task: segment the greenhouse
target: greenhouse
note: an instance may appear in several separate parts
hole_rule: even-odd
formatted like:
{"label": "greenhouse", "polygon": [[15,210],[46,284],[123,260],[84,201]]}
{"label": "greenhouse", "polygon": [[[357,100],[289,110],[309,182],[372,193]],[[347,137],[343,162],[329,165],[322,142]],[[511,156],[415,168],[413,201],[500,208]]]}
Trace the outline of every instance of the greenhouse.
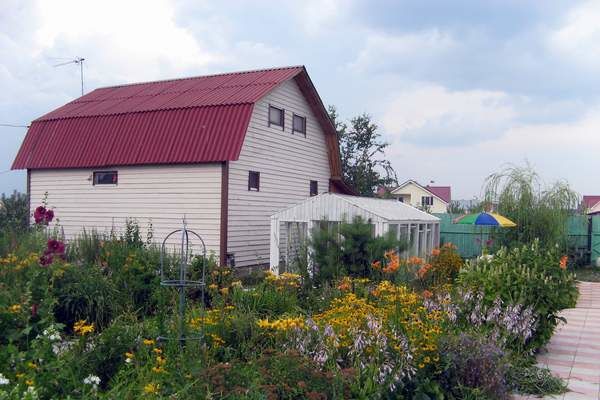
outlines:
{"label": "greenhouse", "polygon": [[398,239],[405,240],[409,245],[403,256],[424,256],[431,253],[431,250],[439,245],[440,237],[440,219],[432,215],[411,206],[395,200],[362,197],[329,193],[325,193],[309,198],[271,216],[270,251],[270,265],[272,272],[279,273],[281,266],[287,266],[307,255],[310,250],[306,246],[311,232],[317,224],[325,225],[331,227],[342,222],[349,222],[358,216],[372,225],[374,236],[381,236],[389,232],[394,232]]}

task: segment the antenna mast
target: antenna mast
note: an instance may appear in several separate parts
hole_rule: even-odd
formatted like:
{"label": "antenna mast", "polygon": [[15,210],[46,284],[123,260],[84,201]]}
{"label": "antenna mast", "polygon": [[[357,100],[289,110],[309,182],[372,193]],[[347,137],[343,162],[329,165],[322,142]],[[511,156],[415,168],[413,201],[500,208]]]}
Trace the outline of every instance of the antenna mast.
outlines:
{"label": "antenna mast", "polygon": [[65,66],[63,65],[74,64],[78,64],[80,67],[81,89],[81,94],[83,97],[84,91],[84,77],[83,64],[85,60],[85,58],[80,57],[76,57],[75,59],[65,62],[54,65],[54,67]]}

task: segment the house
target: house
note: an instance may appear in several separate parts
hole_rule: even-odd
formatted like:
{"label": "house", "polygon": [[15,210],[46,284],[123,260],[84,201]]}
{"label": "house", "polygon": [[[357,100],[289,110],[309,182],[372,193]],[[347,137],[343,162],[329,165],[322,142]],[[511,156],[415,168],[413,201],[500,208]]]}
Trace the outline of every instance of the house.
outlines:
{"label": "house", "polygon": [[269,260],[270,215],[305,198],[325,192],[351,193],[342,180],[336,131],[304,66],[297,66],[116,86],[97,89],[33,121],[11,168],[27,170],[27,190],[30,195],[30,210],[40,204],[46,193],[49,206],[54,208],[68,240],[85,229],[102,231],[121,230],[127,218],[135,219],[142,229],[151,222],[155,241],[161,241],[170,231],[180,228],[185,215],[188,227],[202,236],[209,250],[219,257],[220,261],[241,266],[267,264]]}
{"label": "house", "polygon": [[445,213],[451,200],[451,186],[423,186],[414,180],[408,180],[402,184],[391,192],[392,196],[396,198],[398,201],[406,203],[418,208],[424,209],[432,213]]}
{"label": "house", "polygon": [[391,233],[401,240],[407,240],[408,246],[404,256],[417,255],[424,257],[430,254],[433,249],[439,246],[440,240],[440,218],[393,199],[384,199],[368,197],[351,196],[335,193],[324,193],[306,199],[271,216],[271,251],[270,266],[272,271],[276,273],[282,272],[283,268],[293,263],[297,257],[303,257],[307,254],[299,250],[312,233],[314,224],[325,224],[329,226],[345,222],[350,222],[356,217],[360,217],[371,224],[374,236],[380,236]]}
{"label": "house", "polygon": [[590,214],[595,214],[600,213],[600,196],[596,195],[584,195],[582,198],[582,202],[581,207],[583,213]]}

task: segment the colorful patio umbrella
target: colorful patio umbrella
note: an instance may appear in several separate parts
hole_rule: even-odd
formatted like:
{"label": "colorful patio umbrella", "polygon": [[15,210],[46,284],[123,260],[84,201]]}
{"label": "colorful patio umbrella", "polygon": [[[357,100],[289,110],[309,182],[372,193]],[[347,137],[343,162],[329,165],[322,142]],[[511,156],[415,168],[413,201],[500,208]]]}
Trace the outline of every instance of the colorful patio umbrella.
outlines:
{"label": "colorful patio umbrella", "polygon": [[509,227],[516,227],[516,224],[514,222],[503,216],[495,213],[487,212],[479,212],[481,213],[468,214],[457,218],[453,220],[453,223],[458,224],[478,225],[491,226],[496,226],[508,228]]}

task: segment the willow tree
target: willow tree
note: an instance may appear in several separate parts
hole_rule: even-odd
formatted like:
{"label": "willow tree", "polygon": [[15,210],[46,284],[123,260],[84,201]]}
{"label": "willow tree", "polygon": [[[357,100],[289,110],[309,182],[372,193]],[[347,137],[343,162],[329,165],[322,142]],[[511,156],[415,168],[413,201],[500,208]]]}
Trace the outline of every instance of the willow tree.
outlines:
{"label": "willow tree", "polygon": [[521,166],[509,165],[499,172],[490,175],[485,182],[485,196],[488,203],[494,204],[497,211],[515,222],[518,227],[503,229],[497,233],[503,244],[508,245],[516,243],[529,243],[538,238],[543,245],[552,245],[557,244],[563,247],[568,246],[568,217],[573,214],[579,203],[579,195],[572,190],[567,182],[559,181],[548,185],[543,183],[539,176],[530,165]]}

